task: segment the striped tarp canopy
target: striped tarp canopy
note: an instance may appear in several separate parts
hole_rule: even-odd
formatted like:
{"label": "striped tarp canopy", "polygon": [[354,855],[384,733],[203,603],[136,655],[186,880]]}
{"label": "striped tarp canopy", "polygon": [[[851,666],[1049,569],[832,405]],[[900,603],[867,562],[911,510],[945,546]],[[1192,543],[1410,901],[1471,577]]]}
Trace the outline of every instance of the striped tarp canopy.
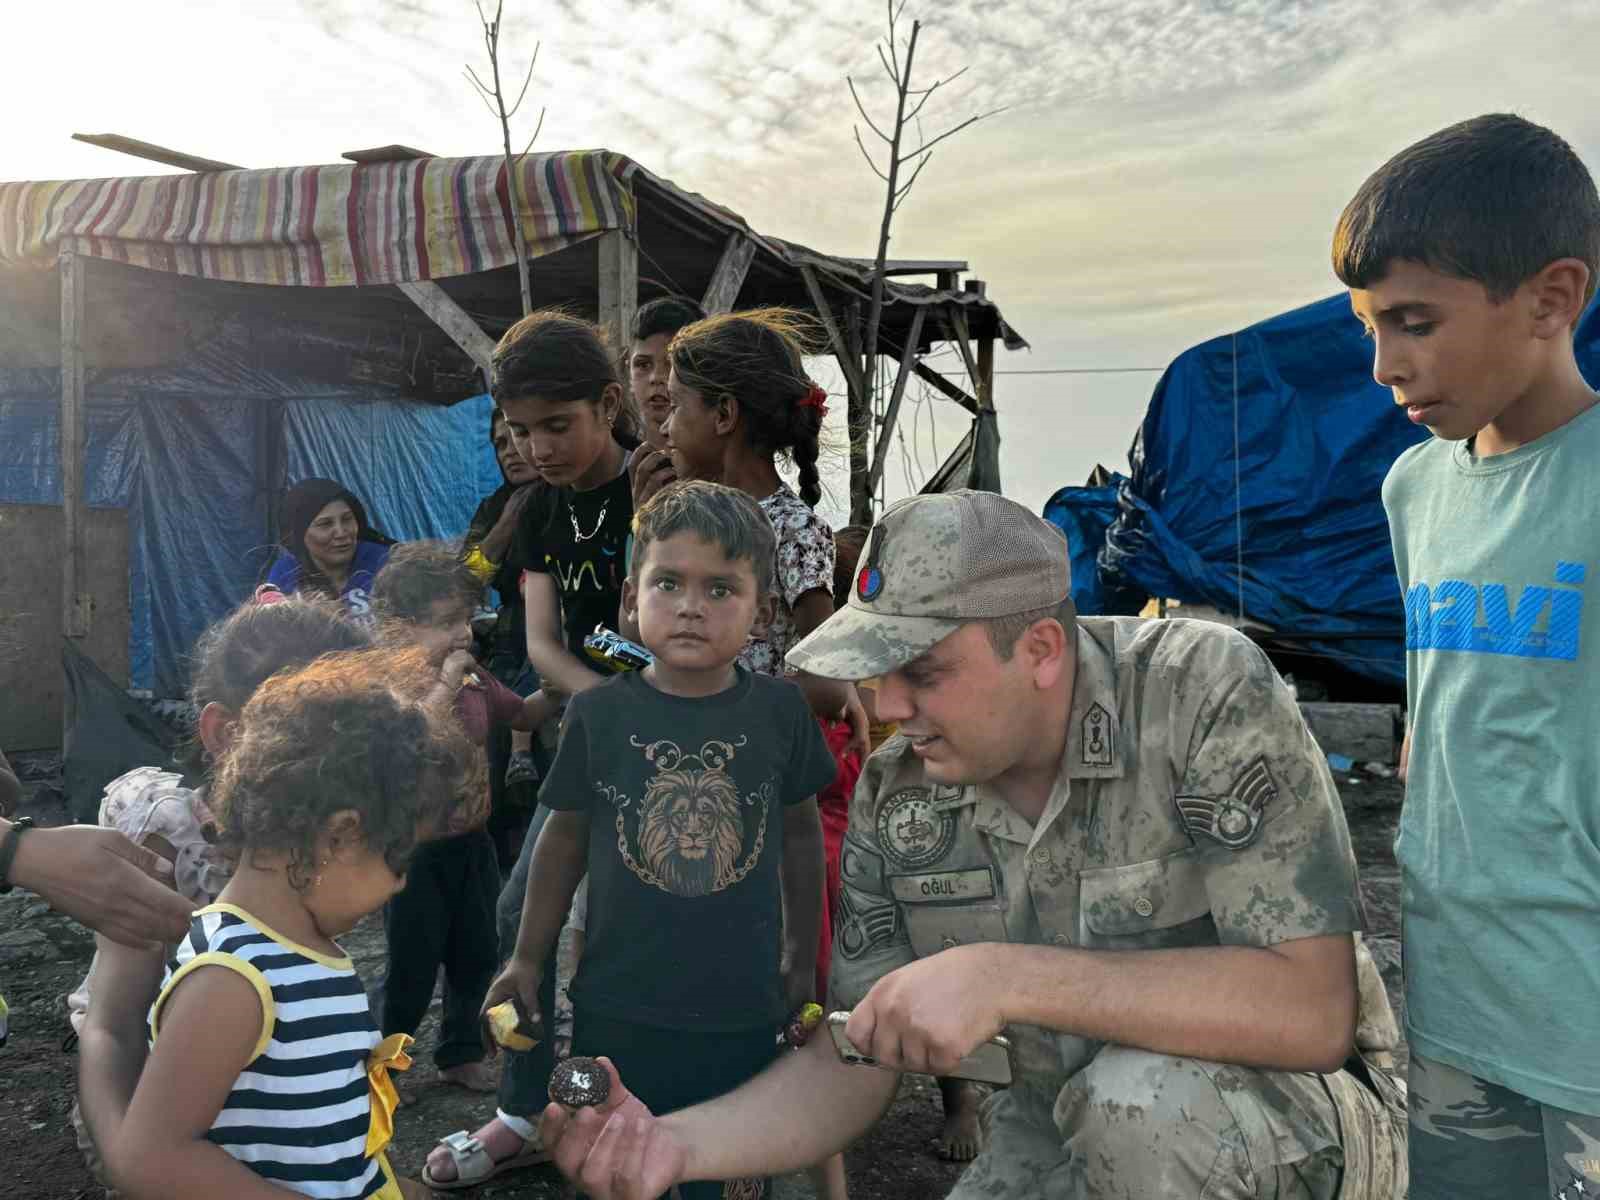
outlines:
{"label": "striped tarp canopy", "polygon": [[[179,274],[231,282],[322,287],[395,283],[476,273],[516,263],[504,160],[499,157],[440,158],[76,181],[0,183],[0,267],[51,267],[64,246],[93,257]],[[529,154],[518,162],[520,216],[530,256],[547,254],[611,229],[634,229],[633,161],[608,150]]]}

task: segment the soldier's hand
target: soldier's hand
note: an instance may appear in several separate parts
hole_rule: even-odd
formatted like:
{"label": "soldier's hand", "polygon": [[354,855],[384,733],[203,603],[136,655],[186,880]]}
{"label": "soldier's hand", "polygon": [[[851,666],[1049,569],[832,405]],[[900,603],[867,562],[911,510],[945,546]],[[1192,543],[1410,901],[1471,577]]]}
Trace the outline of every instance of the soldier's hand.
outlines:
{"label": "soldier's hand", "polygon": [[572,1110],[552,1102],[545,1110],[540,1125],[541,1140],[563,1174],[596,1200],[644,1200],[661,1195],[683,1175],[687,1156],[685,1148],[624,1085],[610,1059],[600,1058],[612,1080],[608,1098],[598,1106]]}
{"label": "soldier's hand", "polygon": [[981,1044],[1000,1033],[1005,1023],[1000,1003],[1004,983],[988,944],[959,946],[916,961],[881,978],[854,1009],[845,1031],[851,1043],[887,1068],[939,1076],[947,1073]]}

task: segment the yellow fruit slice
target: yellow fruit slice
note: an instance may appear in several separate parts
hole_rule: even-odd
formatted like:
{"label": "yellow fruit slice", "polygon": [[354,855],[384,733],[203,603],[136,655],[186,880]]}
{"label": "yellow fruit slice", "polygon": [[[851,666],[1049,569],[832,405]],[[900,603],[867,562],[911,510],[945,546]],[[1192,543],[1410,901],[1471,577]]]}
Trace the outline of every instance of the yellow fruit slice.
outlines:
{"label": "yellow fruit slice", "polygon": [[537,1045],[537,1040],[518,1031],[520,1019],[513,1001],[508,999],[488,1010],[487,1015],[492,1036],[500,1046],[513,1051],[529,1051]]}

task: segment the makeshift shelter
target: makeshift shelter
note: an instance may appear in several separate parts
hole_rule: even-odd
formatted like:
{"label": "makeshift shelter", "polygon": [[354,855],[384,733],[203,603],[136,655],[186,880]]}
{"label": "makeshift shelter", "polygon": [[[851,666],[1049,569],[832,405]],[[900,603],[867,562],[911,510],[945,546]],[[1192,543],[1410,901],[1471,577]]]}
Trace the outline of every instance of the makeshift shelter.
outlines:
{"label": "makeshift shelter", "polygon": [[[0,695],[0,744],[15,748],[53,744],[61,722],[57,634],[70,636],[114,677],[164,696],[182,692],[186,653],[201,629],[249,592],[274,541],[276,503],[286,485],[309,474],[335,475],[364,497],[377,525],[395,537],[458,535],[477,500],[500,481],[487,448],[486,372],[495,341],[521,314],[505,165],[499,157],[446,159],[388,146],[339,164],[251,171],[169,155],[194,174],[0,185],[0,515],[7,568],[0,575],[0,613],[11,614],[21,652],[4,673],[37,686]],[[532,261],[534,304],[559,304],[602,323],[620,348],[638,301],[670,290],[703,298],[712,311],[779,303],[817,312],[840,359],[859,373],[871,263],[829,256],[754,231],[734,213],[657,177],[622,155],[599,150],[528,155],[517,164],[518,213]],[[876,439],[885,448],[906,380],[920,376],[993,430],[992,344],[1024,345],[960,261],[894,263],[876,352],[900,364],[899,382]],[[997,438],[972,437],[979,449],[942,474],[948,485],[999,486]],[[919,361],[936,342],[954,342],[974,381],[968,392]]]}
{"label": "makeshift shelter", "polygon": [[[1429,434],[1411,423],[1371,375],[1372,348],[1342,294],[1200,344],[1176,358],[1160,379],[1130,453],[1130,476],[1096,488],[1063,488],[1047,505],[1044,514],[1066,530],[1073,549],[1075,594],[1083,611],[1137,612],[1149,597],[1206,605],[1270,629],[1260,639],[1313,672],[1323,666],[1388,685],[1403,684],[1405,615],[1380,496],[1381,483],[1397,455]],[[1579,362],[1590,382],[1600,384],[1600,308],[1591,307],[1576,331]],[[1097,568],[1087,580],[1079,572],[1092,561]]]}

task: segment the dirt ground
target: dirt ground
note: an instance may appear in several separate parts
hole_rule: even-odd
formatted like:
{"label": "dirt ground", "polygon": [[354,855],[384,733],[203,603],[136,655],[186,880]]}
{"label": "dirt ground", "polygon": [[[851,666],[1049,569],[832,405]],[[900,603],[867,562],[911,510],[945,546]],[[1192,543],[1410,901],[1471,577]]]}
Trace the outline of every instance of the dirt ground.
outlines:
{"label": "dirt ground", "polygon": [[[62,997],[80,981],[94,947],[89,933],[21,891],[0,898],[0,990],[10,1006],[10,1041],[0,1049],[0,1127],[5,1141],[2,1195],[20,1200],[103,1200],[105,1192],[95,1184],[76,1148],[69,1115],[76,1089],[77,1053],[63,1047],[69,1031]],[[928,1078],[908,1076],[885,1120],[846,1153],[852,1195],[870,1200],[925,1200],[945,1194],[961,1170],[938,1159],[931,1148],[941,1120],[937,1089]],[[1401,792],[1395,781],[1359,774],[1338,776],[1361,869],[1372,946],[1399,1010],[1398,875],[1391,851]],[[438,1005],[419,1032],[415,1066],[402,1078],[402,1090],[412,1101],[402,1109],[390,1157],[398,1171],[416,1177],[435,1139],[456,1129],[474,1129],[493,1114],[493,1099],[439,1084],[429,1059]],[[470,1194],[483,1197],[556,1198],[563,1195],[559,1177],[552,1168],[537,1168],[495,1180]],[[382,923],[371,918],[344,940],[364,977],[374,978],[384,959]],[[46,825],[66,821],[65,809],[46,782],[36,787],[22,809]],[[812,1194],[802,1175],[779,1181],[776,1200],[803,1200]]]}

